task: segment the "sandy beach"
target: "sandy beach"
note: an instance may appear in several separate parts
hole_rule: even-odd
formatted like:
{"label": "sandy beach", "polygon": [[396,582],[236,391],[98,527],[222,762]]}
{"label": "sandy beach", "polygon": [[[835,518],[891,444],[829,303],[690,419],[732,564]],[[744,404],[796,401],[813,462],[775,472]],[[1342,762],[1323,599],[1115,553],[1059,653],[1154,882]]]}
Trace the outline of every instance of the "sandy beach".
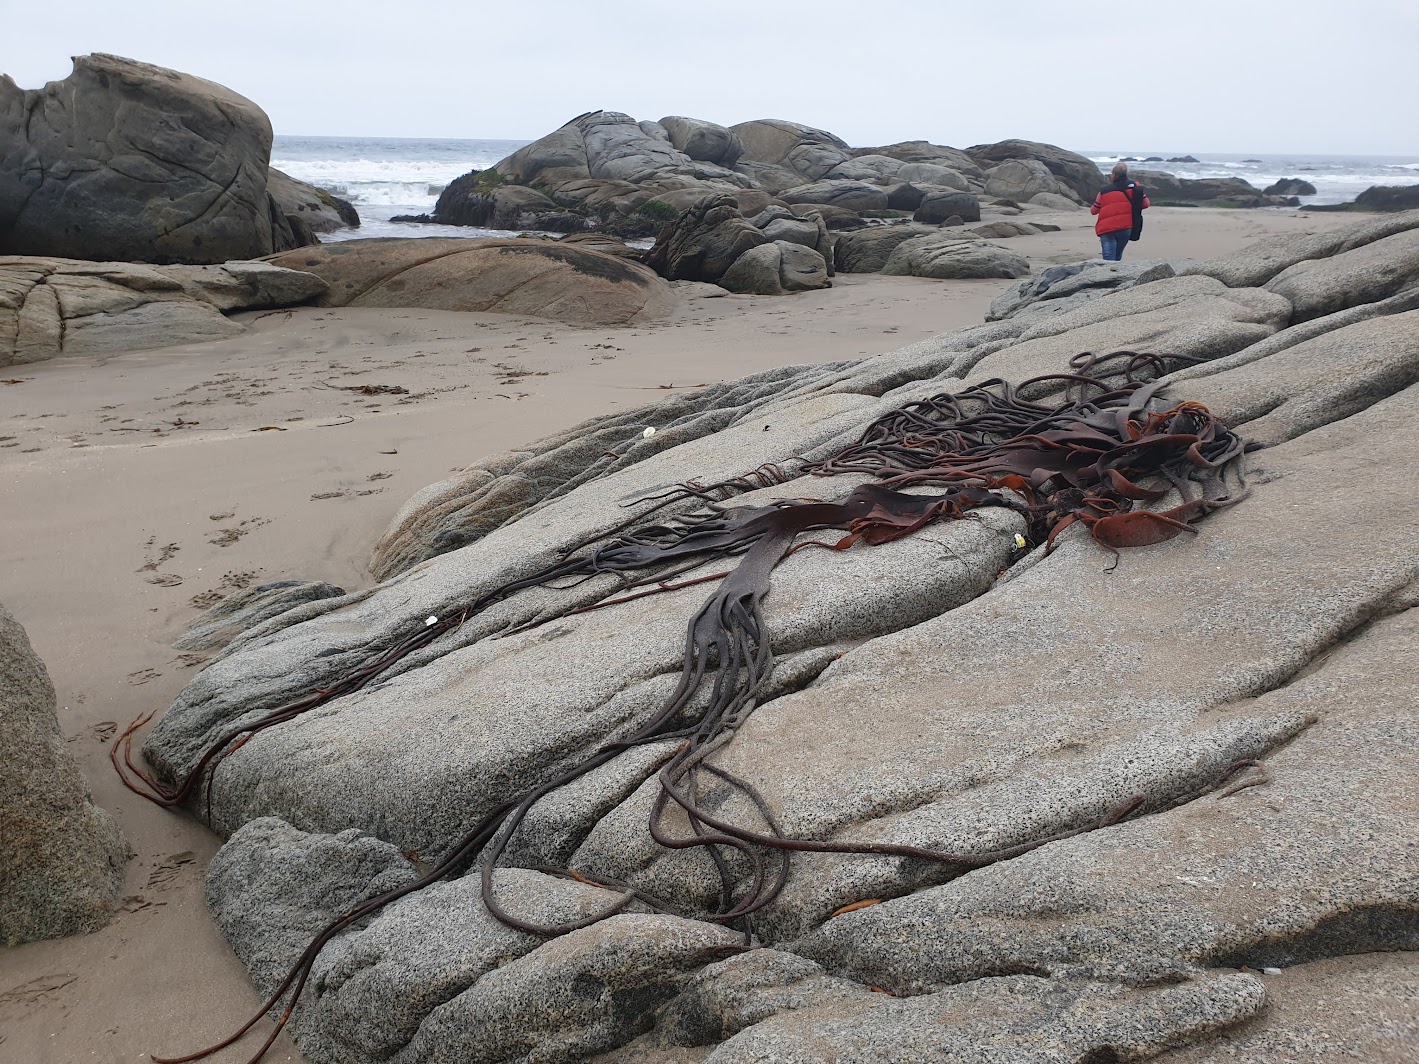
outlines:
{"label": "sandy beach", "polygon": [[[141,713],[162,712],[206,657],[175,652],[170,643],[206,607],[234,589],[286,578],[326,580],[351,590],[369,584],[368,553],[399,506],[416,490],[490,453],[525,444],[584,420],[773,366],[859,358],[977,323],[1009,281],[939,281],[871,275],[839,275],[831,289],[778,298],[742,296],[690,300],[674,318],[628,329],[589,329],[505,316],[417,310],[301,309],[245,315],[250,332],[228,341],[101,357],[63,358],[0,370],[0,600],[25,627],[58,688],[60,723],[100,805],[113,812],[134,849],[121,913],[100,933],[10,949],[0,971],[0,1057],[17,1062],[131,1061],[192,1051],[225,1036],[258,1005],[245,972],[212,926],[202,896],[203,871],[221,841],[188,816],[161,810],[124,789],[107,761],[114,735]],[[1130,259],[1222,256],[1272,233],[1315,232],[1352,223],[1346,216],[1155,207]],[[1053,217],[1062,231],[1008,241],[1038,267],[1098,255],[1090,219],[1081,211]],[[300,1059],[285,1039],[267,1060]],[[247,1059],[239,1048],[218,1060]]]}

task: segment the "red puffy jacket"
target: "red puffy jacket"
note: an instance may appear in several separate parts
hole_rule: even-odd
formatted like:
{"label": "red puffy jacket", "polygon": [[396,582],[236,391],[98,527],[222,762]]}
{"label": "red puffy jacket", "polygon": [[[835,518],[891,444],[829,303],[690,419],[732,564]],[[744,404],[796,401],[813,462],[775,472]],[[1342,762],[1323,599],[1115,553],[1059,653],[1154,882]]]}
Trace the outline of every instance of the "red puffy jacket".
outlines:
{"label": "red puffy jacket", "polygon": [[1130,180],[1126,185],[1114,183],[1102,188],[1090,208],[1091,214],[1099,216],[1095,227],[1096,235],[1133,229],[1133,195],[1143,195],[1142,206],[1145,209],[1151,206],[1145,192]]}

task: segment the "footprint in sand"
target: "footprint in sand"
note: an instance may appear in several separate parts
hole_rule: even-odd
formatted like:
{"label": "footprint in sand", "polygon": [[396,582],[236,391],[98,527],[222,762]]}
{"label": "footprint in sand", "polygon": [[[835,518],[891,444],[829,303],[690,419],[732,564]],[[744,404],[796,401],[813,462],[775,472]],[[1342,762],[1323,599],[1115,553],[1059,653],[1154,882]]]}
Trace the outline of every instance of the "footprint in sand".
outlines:
{"label": "footprint in sand", "polygon": [[129,684],[136,685],[144,684],[154,679],[159,678],[162,674],[151,668],[145,668],[129,674],[126,679]]}
{"label": "footprint in sand", "polygon": [[234,544],[257,528],[270,523],[270,518],[257,517],[244,520],[236,525],[220,529],[207,542],[212,545],[226,547]]}
{"label": "footprint in sand", "polygon": [[67,742],[74,742],[91,738],[104,745],[113,737],[117,730],[117,723],[112,721],[102,721],[92,725],[75,735],[68,737]]}
{"label": "footprint in sand", "polygon": [[61,972],[43,975],[0,992],[0,1019],[17,1020],[47,1004],[55,994],[78,981],[77,974]]}
{"label": "footprint in sand", "polygon": [[[150,536],[143,544],[144,554],[147,560],[136,572],[140,573],[149,572],[154,572],[179,552],[181,548],[177,543],[170,543],[157,548],[156,536]],[[154,580],[150,582],[160,582]]]}
{"label": "footprint in sand", "polygon": [[167,856],[160,860],[150,873],[146,885],[147,889],[166,890],[176,885],[184,870],[196,864],[196,854],[191,851],[185,851]]}

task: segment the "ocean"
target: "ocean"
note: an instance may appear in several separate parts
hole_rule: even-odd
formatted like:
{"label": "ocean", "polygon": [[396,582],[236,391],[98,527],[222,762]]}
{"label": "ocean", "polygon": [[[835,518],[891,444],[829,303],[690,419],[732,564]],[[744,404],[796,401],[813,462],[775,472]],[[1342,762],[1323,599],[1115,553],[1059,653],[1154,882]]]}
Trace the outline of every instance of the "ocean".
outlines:
{"label": "ocean", "polygon": [[[366,138],[277,135],[274,142],[272,165],[296,178],[329,190],[353,203],[362,217],[362,228],[322,235],[322,241],[379,236],[504,236],[513,234],[487,229],[391,222],[392,216],[428,213],[446,184],[470,170],[487,168],[529,142],[518,140]],[[1373,184],[1419,184],[1419,157],[1307,154],[1278,155],[1126,150],[1082,152],[1106,171],[1120,158],[1196,156],[1198,163],[1135,163],[1136,168],[1161,170],[1189,178],[1242,177],[1260,189],[1283,177],[1300,177],[1317,187],[1317,195],[1302,198],[1302,204],[1347,202]]]}

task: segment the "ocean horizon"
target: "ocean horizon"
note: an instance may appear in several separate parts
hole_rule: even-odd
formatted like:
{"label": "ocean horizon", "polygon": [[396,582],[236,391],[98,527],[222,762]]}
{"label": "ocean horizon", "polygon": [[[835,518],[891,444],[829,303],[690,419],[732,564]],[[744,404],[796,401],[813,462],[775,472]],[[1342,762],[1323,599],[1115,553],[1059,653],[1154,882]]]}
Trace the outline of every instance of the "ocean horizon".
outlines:
{"label": "ocean horizon", "polygon": [[[428,213],[447,184],[471,170],[488,168],[532,140],[503,139],[298,136],[281,134],[274,137],[271,165],[297,179],[325,189],[352,202],[361,215],[362,228],[322,235],[322,240],[379,236],[454,236],[511,235],[501,231],[390,221],[396,216]],[[1197,163],[1141,162],[1133,165],[1191,178],[1241,177],[1261,189],[1284,177],[1300,177],[1314,184],[1318,194],[1301,198],[1302,205],[1346,202],[1373,185],[1419,185],[1419,156],[1357,155],[1318,153],[1217,153],[1197,151],[1121,150],[1079,150],[1099,166],[1103,175],[1119,158],[1197,158]]]}

